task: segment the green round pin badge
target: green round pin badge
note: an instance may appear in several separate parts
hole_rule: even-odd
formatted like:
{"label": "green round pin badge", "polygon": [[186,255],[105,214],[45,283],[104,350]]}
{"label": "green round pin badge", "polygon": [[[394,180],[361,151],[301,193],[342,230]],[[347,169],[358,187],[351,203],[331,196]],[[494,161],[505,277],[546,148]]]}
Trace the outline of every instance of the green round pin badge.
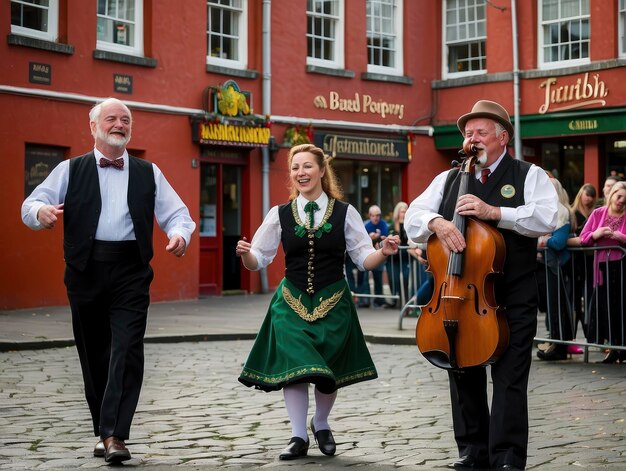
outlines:
{"label": "green round pin badge", "polygon": [[515,194],[516,193],[515,189],[512,185],[508,184],[505,184],[501,189],[501,195],[506,198],[512,198]]}

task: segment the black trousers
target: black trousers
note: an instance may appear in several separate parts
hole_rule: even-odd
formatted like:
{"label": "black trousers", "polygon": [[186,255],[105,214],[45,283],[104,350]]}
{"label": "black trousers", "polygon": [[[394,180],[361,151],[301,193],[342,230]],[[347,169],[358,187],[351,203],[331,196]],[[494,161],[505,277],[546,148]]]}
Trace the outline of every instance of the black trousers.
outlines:
{"label": "black trousers", "polygon": [[101,257],[96,256],[97,260],[91,259],[85,271],[78,271],[70,265],[66,265],[65,282],[72,313],[72,325],[84,380],[85,394],[92,418],[95,435],[103,438],[114,436],[125,440],[129,438],[130,427],[137,405],[143,380],[144,362],[144,340],[149,302],[149,288],[154,275],[150,265],[141,262],[138,251],[134,250],[121,256]]}
{"label": "black trousers", "polygon": [[449,371],[453,425],[460,456],[470,455],[494,468],[504,464],[510,464],[521,469],[525,468],[527,457],[528,433],[528,412],[527,389],[532,356],[533,339],[536,334],[537,322],[537,297],[534,273],[530,273],[512,283],[505,284],[496,294],[506,308],[507,318],[510,331],[509,346],[501,357],[490,366],[493,389],[491,412],[488,404],[486,367],[478,367],[468,368],[458,372]]}

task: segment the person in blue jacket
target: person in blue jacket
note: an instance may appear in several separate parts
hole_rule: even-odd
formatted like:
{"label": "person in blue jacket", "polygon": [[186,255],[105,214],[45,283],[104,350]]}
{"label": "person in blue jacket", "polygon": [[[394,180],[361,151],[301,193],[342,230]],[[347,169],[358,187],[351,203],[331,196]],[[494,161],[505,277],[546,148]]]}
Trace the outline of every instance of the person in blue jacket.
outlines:
{"label": "person in blue jacket", "polygon": [[[575,230],[575,217],[569,205],[569,199],[566,191],[557,179],[551,177],[550,179],[559,197],[557,230],[539,239],[538,266],[536,275],[539,294],[539,309],[547,313],[547,325],[551,339],[560,340],[573,340],[573,330],[571,310],[567,299],[566,282],[567,271],[562,268],[570,260],[571,255],[567,248],[567,242]],[[538,359],[551,361],[567,359],[567,344],[552,343],[546,348],[537,350]],[[545,246],[545,250],[540,249]]]}

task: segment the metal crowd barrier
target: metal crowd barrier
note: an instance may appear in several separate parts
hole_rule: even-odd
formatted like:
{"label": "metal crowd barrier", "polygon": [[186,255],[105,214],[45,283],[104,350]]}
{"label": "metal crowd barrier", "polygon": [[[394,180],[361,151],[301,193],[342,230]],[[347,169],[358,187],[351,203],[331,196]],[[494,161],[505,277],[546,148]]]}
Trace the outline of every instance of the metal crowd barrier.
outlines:
{"label": "metal crowd barrier", "polygon": [[[546,282],[545,300],[540,299],[540,306],[545,306],[545,325],[538,324],[538,334],[534,341],[580,346],[584,349],[584,361],[588,361],[589,346],[604,349],[626,350],[624,339],[624,330],[625,289],[626,249],[619,246],[607,246],[605,247],[571,247],[566,249],[570,254],[570,260],[563,265],[558,265],[553,273],[556,281],[556,287]],[[598,268],[603,272],[603,285],[594,286],[594,273],[595,259],[601,253],[605,253],[607,261],[599,262]],[[612,251],[620,252],[620,257],[615,264],[609,263],[608,254]],[[539,265],[546,280],[549,275],[550,267],[545,263]],[[546,248],[539,248],[538,255],[545,258],[549,252]],[[582,328],[582,338],[578,331],[579,322]],[[550,306],[554,307],[555,313],[550,315]],[[603,325],[607,327],[604,332],[599,328]]]}
{"label": "metal crowd barrier", "polygon": [[[557,264],[554,268],[552,282],[546,284],[545,294],[540,295],[539,304],[544,310],[539,310],[538,335],[534,338],[537,343],[546,342],[579,346],[583,348],[584,361],[588,361],[589,348],[626,350],[624,335],[624,311],[626,307],[626,249],[618,246],[609,247],[573,247],[565,249],[570,252],[570,260],[563,267]],[[403,319],[411,315],[419,315],[421,306],[417,301],[417,291],[430,274],[426,274],[418,260],[409,254],[409,247],[400,247],[400,260],[409,263],[408,283],[404,283],[404,272],[400,271],[400,288],[396,296],[401,302],[398,325],[398,329],[402,330]],[[609,261],[601,262],[603,270],[605,288],[594,286],[594,259],[599,252],[607,252],[614,249],[621,253],[619,270],[609,269]],[[550,268],[547,263],[538,263],[537,276],[540,280],[539,270],[543,270],[544,279],[548,280]],[[601,338],[600,325],[606,325],[608,342]],[[546,259],[547,248],[538,248],[538,258]],[[616,288],[611,277],[618,277],[619,281]],[[548,305],[557,311],[550,316]],[[602,302],[605,297],[612,298],[613,302]],[[550,336],[551,331],[560,334]],[[391,281],[393,274],[392,270],[389,274]],[[605,313],[603,306],[608,306]],[[582,324],[580,330],[578,324]]]}

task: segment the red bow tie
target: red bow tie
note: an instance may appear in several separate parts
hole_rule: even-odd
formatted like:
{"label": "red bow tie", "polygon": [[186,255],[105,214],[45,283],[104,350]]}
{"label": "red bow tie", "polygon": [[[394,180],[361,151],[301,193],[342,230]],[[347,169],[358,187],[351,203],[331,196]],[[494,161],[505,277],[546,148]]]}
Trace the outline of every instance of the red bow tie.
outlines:
{"label": "red bow tie", "polygon": [[107,159],[103,157],[104,158],[100,158],[99,165],[103,168],[111,166],[116,168],[117,169],[122,170],[124,166],[124,159],[121,157],[117,159],[113,160]]}

